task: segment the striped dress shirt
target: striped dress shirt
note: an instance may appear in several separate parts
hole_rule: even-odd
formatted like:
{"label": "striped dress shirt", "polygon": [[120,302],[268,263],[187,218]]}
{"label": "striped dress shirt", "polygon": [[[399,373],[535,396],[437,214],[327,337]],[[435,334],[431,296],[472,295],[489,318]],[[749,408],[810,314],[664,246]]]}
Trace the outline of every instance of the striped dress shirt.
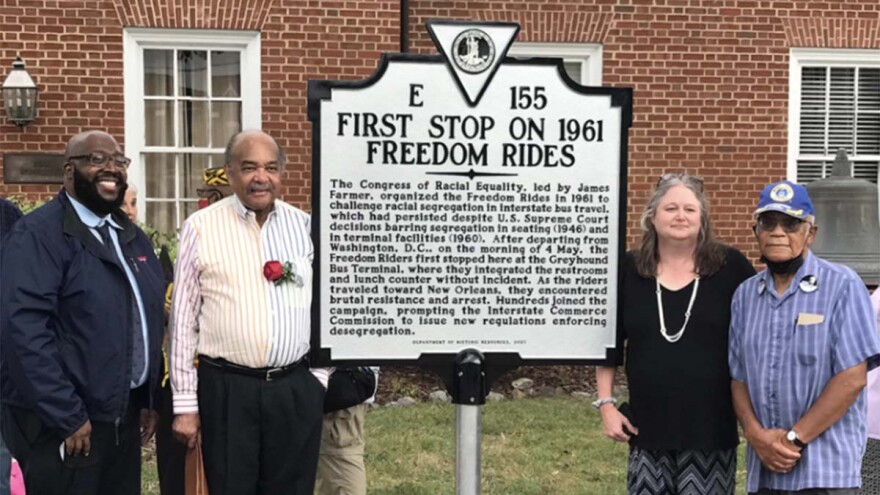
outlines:
{"label": "striped dress shirt", "polygon": [[[745,281],[734,294],[729,341],[729,363],[732,378],[746,385],[754,412],[764,428],[789,430],[814,404],[831,378],[841,372],[867,360],[869,370],[877,366],[880,350],[874,317],[866,288],[855,272],[844,266],[827,262],[809,253],[783,296],[776,294],[773,278],[766,270]],[[866,421],[866,397],[864,390],[843,417],[807,445],[793,470],[785,474],[774,473],[763,467],[751,445],[747,453],[747,490],[772,489],[791,491],[815,488],[852,488],[860,486],[861,461],[867,440]],[[800,281],[811,275],[815,277],[815,290]]]}
{"label": "striped dress shirt", "polygon": [[[310,237],[310,218],[308,214],[279,200],[261,228],[254,214],[233,195],[191,215],[183,224],[176,267],[170,325],[171,331],[170,373],[175,414],[198,413],[197,392],[197,374],[193,360],[197,353],[251,368],[278,367],[292,364],[306,355],[310,345],[310,317],[313,247]],[[277,285],[263,277],[263,265],[272,260],[291,263],[296,276],[303,283],[287,282]],[[313,374],[326,386],[328,377],[326,369],[312,369]]]}

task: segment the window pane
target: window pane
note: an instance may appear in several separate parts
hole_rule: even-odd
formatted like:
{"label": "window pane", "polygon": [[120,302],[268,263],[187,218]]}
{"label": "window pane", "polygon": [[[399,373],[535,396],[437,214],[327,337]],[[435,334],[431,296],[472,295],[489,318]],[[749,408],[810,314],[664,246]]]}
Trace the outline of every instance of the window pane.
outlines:
{"label": "window pane", "polygon": [[826,90],[827,86],[826,67],[807,67],[802,70],[800,138],[799,147],[801,154],[825,154],[826,103]]}
{"label": "window pane", "polygon": [[173,50],[144,50],[144,93],[148,96],[173,96]]}
{"label": "window pane", "polygon": [[853,162],[853,176],[858,179],[862,179],[867,180],[873,183],[878,183],[878,168],[880,168],[880,162],[873,161],[875,162]]}
{"label": "window pane", "polygon": [[208,101],[201,101],[181,100],[179,104],[180,112],[180,121],[179,146],[184,147],[205,147],[209,146],[208,135],[209,135],[208,122]]}
{"label": "window pane", "polygon": [[563,63],[565,72],[575,81],[584,84],[582,80],[582,71],[583,63],[579,61],[566,61]]}
{"label": "window pane", "polygon": [[867,68],[861,68],[859,74],[859,111],[865,111],[880,112],[880,68],[875,69]]}
{"label": "window pane", "polygon": [[184,220],[190,216],[194,212],[198,210],[198,202],[187,201],[182,203],[181,202],[182,213],[181,220]]}
{"label": "window pane", "polygon": [[840,149],[844,149],[850,155],[853,151],[855,97],[855,68],[831,68],[831,85],[829,99],[828,155],[835,153]]}
{"label": "window pane", "polygon": [[168,234],[173,233],[177,231],[176,214],[176,203],[172,202],[163,202],[147,201],[146,206],[147,224],[161,232]]}
{"label": "window pane", "polygon": [[211,53],[212,75],[212,97],[240,97],[240,52],[225,52],[215,51]]}
{"label": "window pane", "polygon": [[180,50],[178,53],[178,78],[179,96],[192,97],[203,97],[207,96],[207,52],[201,51]]}
{"label": "window pane", "polygon": [[856,118],[856,153],[862,155],[880,155],[880,68],[876,69],[862,68],[859,72],[858,99],[858,114]]}
{"label": "window pane", "polygon": [[146,184],[146,190],[143,195],[148,198],[175,198],[175,155],[170,153],[150,153],[144,155],[144,160]]}
{"label": "window pane", "polygon": [[823,161],[815,161],[799,160],[797,163],[797,182],[804,184],[824,178],[831,169],[830,164]]}
{"label": "window pane", "polygon": [[199,154],[181,154],[181,161],[180,177],[181,183],[181,198],[198,199],[196,189],[203,187],[203,177],[205,169],[213,166],[215,155]]}
{"label": "window pane", "polygon": [[145,144],[148,146],[174,146],[173,123],[173,117],[174,101],[162,100],[147,100],[145,103]]}
{"label": "window pane", "polygon": [[225,147],[229,140],[233,135],[241,130],[241,102],[212,102],[212,147]]}

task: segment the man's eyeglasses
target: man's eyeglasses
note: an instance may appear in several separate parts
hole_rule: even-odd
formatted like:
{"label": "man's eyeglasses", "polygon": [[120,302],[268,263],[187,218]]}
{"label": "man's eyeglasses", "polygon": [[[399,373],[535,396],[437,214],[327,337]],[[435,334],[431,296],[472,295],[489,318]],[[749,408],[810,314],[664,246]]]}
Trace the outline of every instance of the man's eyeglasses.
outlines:
{"label": "man's eyeglasses", "polygon": [[119,168],[127,169],[132,160],[122,155],[109,155],[99,152],[94,152],[89,154],[69,157],[69,160],[76,160],[87,159],[91,165],[101,168],[105,168],[112,159],[115,166]]}
{"label": "man's eyeglasses", "polygon": [[671,180],[677,179],[684,183],[692,185],[701,193],[703,192],[703,181],[702,177],[691,175],[684,173],[667,173],[660,176],[656,185],[657,187]]}
{"label": "man's eyeglasses", "polygon": [[758,217],[756,224],[756,229],[767,232],[771,232],[776,229],[777,226],[781,225],[782,229],[787,233],[794,233],[799,231],[804,221],[787,215],[778,216],[762,215]]}

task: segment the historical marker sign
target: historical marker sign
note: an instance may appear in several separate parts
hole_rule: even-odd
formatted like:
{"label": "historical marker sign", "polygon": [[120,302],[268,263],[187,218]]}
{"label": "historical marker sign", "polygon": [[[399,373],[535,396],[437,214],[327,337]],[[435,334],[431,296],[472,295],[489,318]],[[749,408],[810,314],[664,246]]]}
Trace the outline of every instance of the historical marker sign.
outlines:
{"label": "historical marker sign", "polygon": [[523,361],[600,363],[614,350],[617,313],[617,268],[624,246],[627,131],[631,122],[631,90],[582,87],[567,77],[559,59],[516,60],[504,57],[519,27],[511,24],[433,23],[430,28],[441,56],[385,54],[375,75],[362,82],[312,81],[309,87],[309,116],[313,124],[313,235],[315,246],[313,359],[323,364],[349,362],[414,364],[422,355],[453,354],[468,347],[491,353],[517,354]]}

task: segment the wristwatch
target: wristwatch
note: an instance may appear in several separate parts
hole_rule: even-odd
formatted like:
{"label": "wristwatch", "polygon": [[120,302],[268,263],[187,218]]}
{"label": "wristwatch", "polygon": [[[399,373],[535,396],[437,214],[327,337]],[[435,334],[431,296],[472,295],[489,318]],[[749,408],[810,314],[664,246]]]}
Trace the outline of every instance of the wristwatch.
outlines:
{"label": "wristwatch", "polygon": [[785,435],[786,440],[801,449],[803,449],[808,445],[802,441],[801,441],[796,431],[790,428]]}
{"label": "wristwatch", "polygon": [[607,397],[609,398],[604,398],[596,400],[597,401],[592,402],[592,407],[596,409],[598,409],[602,406],[609,403],[614,404],[616,404],[617,400],[616,398],[612,397]]}

